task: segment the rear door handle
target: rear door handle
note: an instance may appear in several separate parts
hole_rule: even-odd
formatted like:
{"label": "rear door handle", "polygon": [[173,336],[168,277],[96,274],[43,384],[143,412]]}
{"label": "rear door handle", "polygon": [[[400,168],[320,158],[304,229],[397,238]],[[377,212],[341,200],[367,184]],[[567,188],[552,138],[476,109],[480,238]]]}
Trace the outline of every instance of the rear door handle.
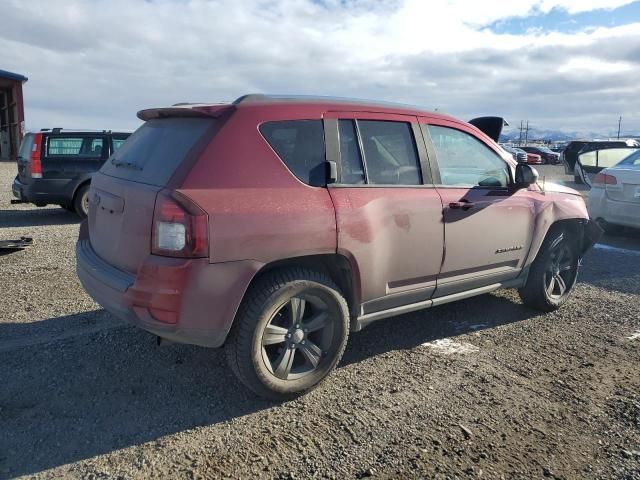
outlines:
{"label": "rear door handle", "polygon": [[475,204],[466,200],[461,200],[461,201],[449,203],[449,208],[452,209],[461,209],[466,211],[467,210],[471,209]]}

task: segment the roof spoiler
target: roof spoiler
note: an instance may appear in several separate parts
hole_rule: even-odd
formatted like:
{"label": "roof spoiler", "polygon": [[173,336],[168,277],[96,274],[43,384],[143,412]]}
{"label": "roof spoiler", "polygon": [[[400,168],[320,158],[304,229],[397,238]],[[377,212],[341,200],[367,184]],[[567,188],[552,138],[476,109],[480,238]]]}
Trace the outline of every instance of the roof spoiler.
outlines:
{"label": "roof spoiler", "polygon": [[137,113],[137,117],[144,121],[161,118],[180,117],[197,117],[201,118],[208,117],[220,117],[226,112],[236,107],[226,104],[216,105],[183,104],[179,104],[169,107],[154,108],[142,110]]}
{"label": "roof spoiler", "polygon": [[501,117],[491,116],[485,117],[480,117],[472,119],[468,123],[474,126],[484,133],[496,142],[498,142],[504,126],[509,126],[505,119]]}

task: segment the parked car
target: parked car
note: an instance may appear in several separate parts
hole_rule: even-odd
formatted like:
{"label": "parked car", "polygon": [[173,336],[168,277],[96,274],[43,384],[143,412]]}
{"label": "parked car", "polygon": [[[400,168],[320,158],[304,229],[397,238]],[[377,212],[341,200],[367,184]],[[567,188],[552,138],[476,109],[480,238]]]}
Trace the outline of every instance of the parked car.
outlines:
{"label": "parked car", "polygon": [[536,165],[543,164],[542,157],[539,155],[526,152],[522,149],[501,144],[502,148],[512,155],[515,161],[519,163],[526,163]]}
{"label": "parked car", "polygon": [[18,173],[13,183],[12,190],[18,202],[31,203],[40,207],[49,204],[57,204],[70,211],[74,211],[82,218],[86,217],[88,209],[87,194],[92,174],[98,171],[107,158],[122,145],[130,133],[105,131],[98,132],[71,130],[55,128],[26,134],[20,147],[17,160]]}
{"label": "parked car", "polygon": [[[592,165],[587,165],[583,168],[578,159],[579,155],[597,151],[603,151],[609,149],[640,148],[640,143],[636,140],[595,141],[579,140],[570,142],[561,154],[561,160],[565,168],[566,175],[573,175],[576,183],[581,184],[589,182],[589,176],[594,176],[606,167],[600,165],[598,153]],[[606,166],[611,166],[618,162],[614,162]],[[606,160],[611,160],[608,156]]]}
{"label": "parked car", "polygon": [[576,282],[580,258],[599,236],[601,229],[590,221],[581,195],[572,189],[547,183],[545,193],[536,185],[537,171],[527,164],[518,164],[497,145],[496,122],[472,121],[487,128],[493,138],[468,123],[447,116],[402,106],[332,99],[293,98],[250,95],[224,105],[185,105],[144,110],[137,114],[145,122],[91,179],[88,220],[82,223],[76,248],[78,276],[87,292],[108,311],[167,340],[225,349],[230,368],[248,388],[265,397],[289,398],[312,389],[333,370],[341,358],[350,331],[357,331],[374,321],[504,288],[518,288],[525,305],[550,312],[566,302]]}
{"label": "parked car", "polygon": [[596,174],[593,180],[588,202],[588,209],[591,217],[597,220],[606,231],[614,231],[617,226],[640,228],[640,150],[636,150],[616,165],[605,169]]}
{"label": "parked car", "polygon": [[544,164],[544,162],[541,156],[537,154],[533,153],[525,152],[527,157],[527,163],[533,165],[539,165]]}
{"label": "parked car", "polygon": [[539,146],[522,146],[521,149],[529,153],[532,153],[541,156],[544,163],[547,164],[555,164],[559,163],[560,159],[560,154],[549,149],[550,148]]}
{"label": "parked car", "polygon": [[522,150],[518,148],[503,144],[500,144],[501,147],[508,152],[517,163],[527,163],[528,159],[527,158],[527,153]]}

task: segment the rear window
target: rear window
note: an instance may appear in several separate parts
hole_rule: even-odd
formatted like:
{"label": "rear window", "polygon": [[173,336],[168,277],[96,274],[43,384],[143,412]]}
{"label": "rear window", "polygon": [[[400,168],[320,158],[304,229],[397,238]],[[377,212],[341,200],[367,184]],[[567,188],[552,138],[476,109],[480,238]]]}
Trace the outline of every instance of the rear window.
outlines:
{"label": "rear window", "polygon": [[118,150],[120,150],[119,149],[125,141],[127,139],[117,139],[115,138],[112,140],[113,144],[113,148],[114,152]]}
{"label": "rear window", "polygon": [[264,123],[260,127],[260,131],[266,140],[295,176],[304,183],[314,186],[322,186],[326,185],[324,132],[321,120],[294,120],[292,121],[277,121]]}
{"label": "rear window", "polygon": [[166,185],[176,169],[207,130],[213,127],[216,120],[208,118],[175,118],[153,119],[146,122],[137,130],[117,149],[114,138],[114,152],[101,169],[102,173],[119,178],[160,186]]}

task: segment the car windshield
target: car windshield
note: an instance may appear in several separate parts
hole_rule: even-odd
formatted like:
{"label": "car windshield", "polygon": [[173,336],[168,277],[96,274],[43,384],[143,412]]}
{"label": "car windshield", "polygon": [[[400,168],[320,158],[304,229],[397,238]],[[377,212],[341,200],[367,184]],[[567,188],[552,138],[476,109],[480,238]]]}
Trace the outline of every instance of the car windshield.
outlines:
{"label": "car windshield", "polygon": [[554,153],[553,151],[546,147],[536,147],[541,151],[547,153]]}

